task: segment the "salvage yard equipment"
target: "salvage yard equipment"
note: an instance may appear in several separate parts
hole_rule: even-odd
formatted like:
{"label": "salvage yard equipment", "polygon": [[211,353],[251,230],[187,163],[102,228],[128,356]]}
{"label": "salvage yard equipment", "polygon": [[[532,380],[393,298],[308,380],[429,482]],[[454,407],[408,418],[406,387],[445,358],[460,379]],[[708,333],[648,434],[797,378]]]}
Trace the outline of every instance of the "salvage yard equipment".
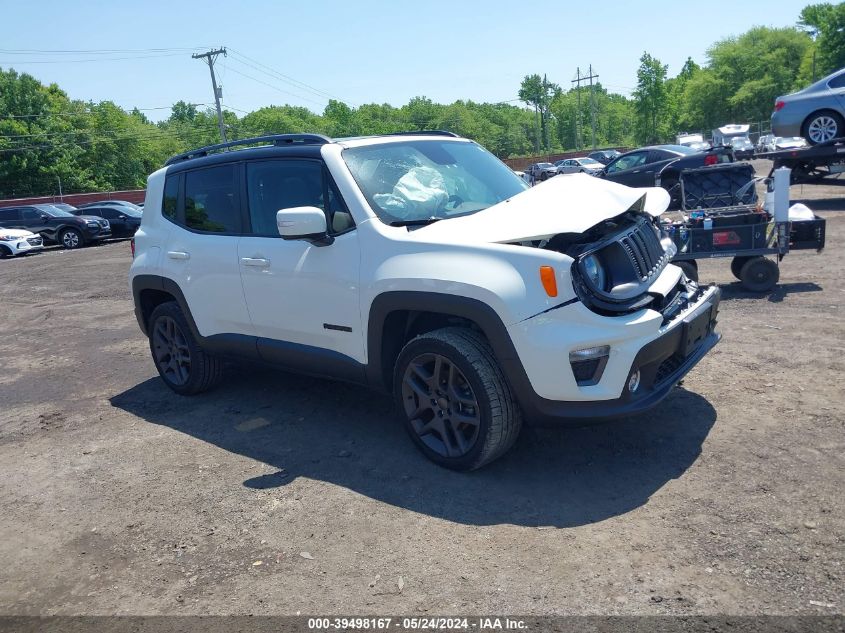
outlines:
{"label": "salvage yard equipment", "polygon": [[818,182],[826,177],[837,176],[845,171],[845,138],[836,138],[824,143],[800,149],[783,150],[758,154],[758,158],[767,158],[773,161],[771,176],[774,170],[784,167],[791,169],[791,184]]}
{"label": "salvage yard equipment", "polygon": [[[813,249],[820,252],[825,246],[825,220],[817,216],[807,220],[789,221],[789,169],[779,169],[766,181],[770,192],[768,209],[758,206],[753,169],[748,165],[731,164],[683,171],[681,175],[684,221],[664,222],[663,229],[678,249],[672,261],[683,269],[689,278],[698,281],[698,259],[731,258],[731,271],[747,290],[767,293],[779,281],[779,263],[790,250]],[[776,261],[766,256],[776,255]]]}

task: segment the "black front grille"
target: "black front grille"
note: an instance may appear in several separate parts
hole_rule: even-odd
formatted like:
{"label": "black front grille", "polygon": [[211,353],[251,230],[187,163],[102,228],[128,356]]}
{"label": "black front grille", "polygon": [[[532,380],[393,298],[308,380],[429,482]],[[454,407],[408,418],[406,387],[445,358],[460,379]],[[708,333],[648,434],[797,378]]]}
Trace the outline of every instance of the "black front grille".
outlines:
{"label": "black front grille", "polygon": [[655,231],[648,225],[644,223],[638,223],[634,230],[620,238],[619,242],[625,250],[640,280],[645,281],[659,268],[665,257],[665,252]]}

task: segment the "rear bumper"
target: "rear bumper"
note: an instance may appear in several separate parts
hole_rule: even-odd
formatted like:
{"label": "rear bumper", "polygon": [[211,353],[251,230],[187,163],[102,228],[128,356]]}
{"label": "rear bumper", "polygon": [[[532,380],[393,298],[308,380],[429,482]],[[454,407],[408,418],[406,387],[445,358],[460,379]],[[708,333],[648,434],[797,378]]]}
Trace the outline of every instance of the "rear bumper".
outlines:
{"label": "rear bumper", "polygon": [[[541,397],[532,389],[519,381],[512,385],[525,414],[530,421],[544,424],[581,423],[587,420],[598,421],[634,415],[652,408],[664,399],[684,376],[720,341],[721,335],[715,332],[715,328],[721,293],[716,287],[706,298],[675,327],[643,346],[635,356],[629,374],[640,371],[640,385],[634,393],[630,392],[626,385],[619,398],[607,400],[577,401],[553,400]],[[689,346],[690,329],[695,321],[700,325],[706,319],[706,328],[698,332],[697,341]]]}
{"label": "rear bumper", "polygon": [[799,114],[798,107],[794,104],[787,104],[785,107],[778,111],[773,112],[771,119],[771,130],[774,135],[780,137],[794,137],[802,135],[801,127],[803,122],[803,116]]}

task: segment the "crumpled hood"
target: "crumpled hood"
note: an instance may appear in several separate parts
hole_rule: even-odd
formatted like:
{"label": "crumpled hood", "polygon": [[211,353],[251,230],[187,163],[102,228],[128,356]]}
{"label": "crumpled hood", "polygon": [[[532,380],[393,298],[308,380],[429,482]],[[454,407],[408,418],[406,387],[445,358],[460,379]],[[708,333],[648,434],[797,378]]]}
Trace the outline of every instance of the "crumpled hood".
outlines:
{"label": "crumpled hood", "polygon": [[544,239],[559,233],[581,233],[604,220],[612,218],[628,210],[644,197],[642,210],[656,217],[662,214],[670,203],[670,194],[660,187],[632,188],[586,174],[572,174],[557,176],[502,202],[471,215],[440,221],[417,230],[419,237],[465,242],[513,242]]}
{"label": "crumpled hood", "polygon": [[35,237],[37,235],[27,230],[19,229],[9,229],[0,227],[0,235],[6,235],[11,237],[20,238],[28,238]]}

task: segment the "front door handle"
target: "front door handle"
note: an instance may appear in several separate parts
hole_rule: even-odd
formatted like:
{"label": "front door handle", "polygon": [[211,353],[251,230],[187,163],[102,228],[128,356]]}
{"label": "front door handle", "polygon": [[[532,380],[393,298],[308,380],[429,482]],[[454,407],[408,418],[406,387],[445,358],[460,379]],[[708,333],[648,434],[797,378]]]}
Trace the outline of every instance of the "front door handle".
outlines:
{"label": "front door handle", "polygon": [[242,265],[243,264],[246,266],[260,267],[265,268],[270,266],[270,260],[265,258],[256,258],[245,257],[241,258]]}
{"label": "front door handle", "polygon": [[168,257],[175,260],[188,260],[190,257],[189,253],[181,251],[168,251],[167,254]]}

